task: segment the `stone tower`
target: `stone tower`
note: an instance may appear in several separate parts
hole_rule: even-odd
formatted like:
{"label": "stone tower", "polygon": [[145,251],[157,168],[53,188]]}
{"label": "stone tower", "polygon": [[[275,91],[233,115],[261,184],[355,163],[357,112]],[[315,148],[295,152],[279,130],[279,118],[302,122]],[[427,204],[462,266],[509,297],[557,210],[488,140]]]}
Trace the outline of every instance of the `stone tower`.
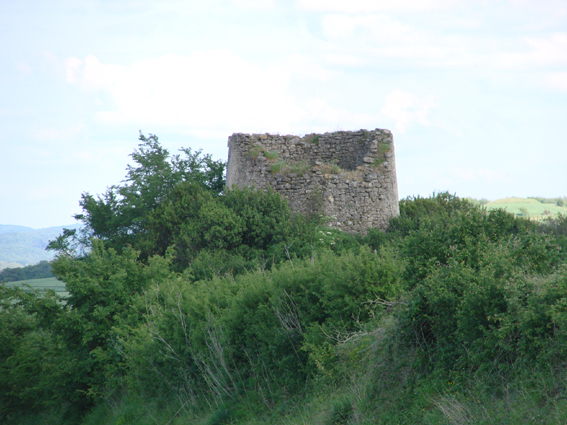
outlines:
{"label": "stone tower", "polygon": [[386,229],[390,217],[399,214],[398,196],[393,138],[390,130],[377,130],[343,131],[320,134],[310,134],[303,137],[284,135],[235,133],[228,138],[229,156],[227,171],[227,186],[253,186],[257,189],[273,189],[287,198],[292,209],[303,214],[320,213],[329,217],[328,225],[350,233],[366,233],[368,228]]}

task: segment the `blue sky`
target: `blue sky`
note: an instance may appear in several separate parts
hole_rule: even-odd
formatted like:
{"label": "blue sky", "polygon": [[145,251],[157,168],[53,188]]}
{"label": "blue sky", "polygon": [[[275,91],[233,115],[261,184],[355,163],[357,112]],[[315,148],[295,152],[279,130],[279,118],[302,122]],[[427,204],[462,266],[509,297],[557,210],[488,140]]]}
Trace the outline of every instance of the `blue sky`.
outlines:
{"label": "blue sky", "polygon": [[261,132],[301,134],[326,131],[389,128],[394,135],[400,197],[447,190],[460,196],[494,199],[510,196],[566,196],[567,172],[567,2],[548,0],[348,0],[209,0],[205,2],[136,0],[48,1],[0,1],[0,223],[40,227],[71,224],[82,192],[99,193],[122,180],[139,132],[156,134],[173,154],[180,147],[200,148],[218,158],[227,159],[226,139],[234,132]]}

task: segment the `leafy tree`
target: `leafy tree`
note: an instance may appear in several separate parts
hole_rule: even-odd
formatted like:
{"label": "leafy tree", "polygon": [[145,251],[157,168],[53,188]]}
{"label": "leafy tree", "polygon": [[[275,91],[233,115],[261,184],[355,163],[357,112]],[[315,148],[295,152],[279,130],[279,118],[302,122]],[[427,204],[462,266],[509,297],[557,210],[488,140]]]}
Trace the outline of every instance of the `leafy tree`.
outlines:
{"label": "leafy tree", "polygon": [[470,211],[476,208],[469,200],[460,198],[447,192],[442,192],[426,198],[420,196],[403,199],[399,202],[400,210],[400,215],[390,219],[389,226],[386,233],[392,233],[398,236],[407,236],[410,232],[419,228],[423,220],[444,220],[449,217],[460,211]]}
{"label": "leafy tree", "polygon": [[0,328],[3,330],[0,333],[0,383],[0,421],[4,415],[18,408],[30,408],[34,405],[33,401],[26,397],[22,397],[20,384],[22,379],[26,379],[26,376],[20,376],[19,380],[14,377],[13,373],[14,363],[10,364],[10,359],[14,358],[31,333],[35,331],[37,327],[36,320],[28,315],[19,303],[14,301],[14,296],[17,295],[17,290],[0,285]]}
{"label": "leafy tree", "polygon": [[[9,423],[20,423],[17,418],[22,414],[37,413],[72,402],[67,396],[73,389],[73,357],[52,330],[53,320],[61,309],[60,301],[52,290],[41,294],[28,293],[18,288],[9,288],[0,284],[0,356],[0,421],[7,419]],[[49,319],[42,322],[43,317]]]}
{"label": "leafy tree", "polygon": [[540,232],[549,234],[554,236],[557,243],[561,247],[561,252],[563,256],[567,255],[567,215],[562,214],[558,214],[556,218],[549,217],[542,221],[538,223],[538,229]]}
{"label": "leafy tree", "polygon": [[94,239],[91,252],[84,259],[61,254],[53,264],[54,274],[65,283],[69,294],[64,303],[53,295],[21,294],[26,313],[37,319],[38,328],[55,335],[63,349],[50,360],[59,366],[59,371],[48,377],[51,390],[50,398],[74,404],[78,410],[88,408],[95,401],[112,389],[120,375],[122,358],[114,328],[120,324],[136,327],[142,318],[138,313],[130,311],[132,300],[153,284],[158,283],[171,275],[168,258],[159,257],[150,259],[147,265],[138,261],[139,252],[127,246],[119,255],[113,248],[106,248],[101,240]]}
{"label": "leafy tree", "polygon": [[[221,271],[238,270],[242,271],[258,267],[257,259],[263,258],[263,267],[267,267],[275,261],[279,261],[293,247],[292,253],[300,255],[307,244],[312,241],[317,221],[308,221],[299,215],[293,216],[286,200],[274,191],[256,191],[252,189],[233,189],[216,198],[197,184],[183,181],[170,192],[168,197],[148,218],[148,230],[144,248],[144,256],[163,255],[170,246],[175,248],[175,265],[178,272],[192,266],[195,272],[204,259],[208,266],[224,263],[217,270]],[[202,273],[198,272],[195,278],[203,277]]]}
{"label": "leafy tree", "polygon": [[560,260],[558,247],[553,239],[538,233],[536,224],[522,218],[518,218],[504,210],[494,210],[487,212],[476,208],[470,210],[459,211],[450,216],[425,218],[419,227],[403,239],[403,251],[408,260],[406,271],[406,282],[411,287],[441,266],[445,266],[450,259],[455,259],[479,270],[483,267],[482,254],[491,244],[507,242],[514,246],[513,255],[518,267],[526,266],[530,272],[538,272],[555,267]]}
{"label": "leafy tree", "polygon": [[138,247],[147,230],[148,218],[152,211],[159,207],[173,189],[181,182],[192,182],[207,190],[213,198],[222,193],[225,185],[224,172],[226,164],[219,160],[215,162],[209,154],[201,155],[201,151],[192,152],[190,148],[181,149],[182,154],[172,155],[160,145],[157,135],[147,137],[140,133],[140,145],[131,155],[135,165],[127,166],[127,175],[121,185],[113,185],[102,195],[94,196],[88,193],[83,193],[80,203],[84,213],[75,215],[75,219],[80,221],[85,225],[81,231],[66,229],[62,235],[50,243],[48,249],[64,253],[75,253],[84,254],[90,247],[90,238],[102,239],[107,247],[112,247],[119,252],[127,245]]}
{"label": "leafy tree", "polygon": [[[457,396],[456,387],[469,379],[480,382],[493,399],[496,379],[509,384],[508,378],[518,371],[549,370],[550,375],[563,376],[567,342],[567,270],[563,264],[567,224],[565,215],[537,224],[501,210],[489,211],[447,193],[402,200],[400,217],[392,219],[387,233],[371,230],[366,237],[355,237],[333,229],[324,229],[291,212],[285,200],[272,191],[228,190],[219,196],[206,185],[185,178],[143,202],[141,188],[132,195],[130,205],[152,205],[132,240],[136,247],[113,248],[119,237],[93,237],[89,254],[79,258],[61,251],[53,265],[55,274],[65,282],[70,295],[65,304],[52,293],[41,295],[0,287],[0,415],[66,405],[86,412],[98,400],[94,413],[106,411],[109,417],[85,423],[143,423],[155,408],[172,411],[165,420],[153,416],[151,422],[165,423],[182,411],[195,423],[208,405],[217,410],[208,422],[235,421],[249,408],[263,415],[263,404],[276,415],[317,386],[317,392],[329,382],[335,385],[361,378],[378,384],[358,393],[371,409],[394,409],[383,400],[398,398],[401,410],[415,402],[415,394],[433,387],[436,396]],[[553,404],[564,387],[559,379],[550,388]],[[140,173],[137,181],[161,187]],[[8,423],[27,423],[12,415]],[[115,208],[108,217],[128,209]],[[430,396],[419,410],[432,404]]]}

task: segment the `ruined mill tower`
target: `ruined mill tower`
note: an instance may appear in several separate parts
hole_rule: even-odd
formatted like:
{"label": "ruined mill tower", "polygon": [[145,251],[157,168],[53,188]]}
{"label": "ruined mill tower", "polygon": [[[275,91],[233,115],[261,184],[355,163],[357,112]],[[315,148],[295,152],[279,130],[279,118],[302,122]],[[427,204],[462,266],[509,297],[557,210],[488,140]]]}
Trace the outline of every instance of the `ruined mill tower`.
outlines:
{"label": "ruined mill tower", "polygon": [[320,134],[310,134],[303,137],[284,135],[235,133],[228,138],[229,155],[227,171],[227,186],[253,186],[257,189],[273,189],[287,198],[292,210],[303,214],[321,213],[330,218],[328,225],[350,233],[365,233],[368,228],[386,229],[389,217],[399,215],[398,196],[393,138],[390,130],[376,129],[377,130],[343,131]]}

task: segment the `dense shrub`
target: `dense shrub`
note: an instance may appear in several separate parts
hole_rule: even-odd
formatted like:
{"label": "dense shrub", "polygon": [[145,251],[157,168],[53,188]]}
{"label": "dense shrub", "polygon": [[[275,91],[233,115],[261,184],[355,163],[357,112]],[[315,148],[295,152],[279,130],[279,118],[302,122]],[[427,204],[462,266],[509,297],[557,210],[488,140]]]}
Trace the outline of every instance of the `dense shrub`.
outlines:
{"label": "dense shrub", "polygon": [[539,223],[539,231],[548,234],[553,235],[557,243],[561,248],[563,259],[567,254],[567,215],[563,214],[559,214],[556,218],[549,218]]}
{"label": "dense shrub", "polygon": [[150,216],[148,222],[148,231],[144,244],[143,256],[164,255],[169,246],[175,248],[174,269],[180,272],[190,268],[194,280],[231,273],[236,274],[261,268],[268,268],[292,255],[304,256],[312,250],[318,218],[307,220],[300,215],[293,216],[285,199],[272,190],[266,192],[249,189],[235,189],[227,191],[223,196],[216,198],[195,183],[181,183],[172,190],[167,199]]}
{"label": "dense shrub", "polygon": [[[129,168],[125,184],[111,187],[103,197],[82,196],[84,233],[67,232],[51,245],[58,253],[52,272],[67,284],[68,298],[60,299],[53,292],[31,293],[0,287],[0,419],[22,424],[26,411],[34,415],[45,413],[51,422],[81,423],[80,415],[95,407],[86,423],[172,423],[179,413],[192,423],[258,422],[257,415],[287,415],[307,398],[317,406],[325,397],[321,391],[345,391],[332,399],[318,423],[411,423],[468,423],[485,414],[463,408],[466,390],[499,398],[499,391],[527,370],[538,372],[530,382],[531,394],[547,394],[532,405],[559,401],[567,386],[562,380],[567,346],[567,285],[565,216],[538,225],[500,210],[490,212],[447,193],[401,200],[399,217],[391,218],[387,232],[370,229],[365,236],[355,236],[321,226],[322,218],[293,215],[286,201],[273,191],[223,190],[221,173],[224,164],[190,152],[171,158],[154,137],[141,137],[142,143],[133,156],[137,165]],[[70,416],[55,415],[55,406]]]}
{"label": "dense shrub", "polygon": [[477,269],[484,266],[481,257],[485,249],[495,243],[500,243],[513,245],[513,263],[529,272],[543,272],[557,265],[560,260],[560,253],[557,245],[553,239],[538,233],[535,225],[527,220],[517,218],[501,209],[488,212],[475,208],[470,210],[455,212],[451,216],[443,215],[436,218],[423,218],[419,228],[411,232],[403,241],[403,251],[408,261],[405,279],[410,288],[440,267],[446,265],[449,259],[454,259]]}
{"label": "dense shrub", "polygon": [[[95,402],[118,386],[123,358],[113,328],[119,324],[126,326],[138,326],[141,318],[131,313],[130,305],[134,297],[152,284],[170,275],[168,259],[154,258],[146,265],[138,261],[138,252],[128,248],[118,255],[112,248],[106,249],[101,242],[95,240],[89,257],[79,259],[66,255],[60,255],[53,264],[53,272],[65,282],[68,296],[64,301],[50,291],[43,293],[17,293],[7,302],[11,305],[7,311],[12,318],[18,312],[21,322],[35,325],[25,332],[22,345],[14,344],[22,349],[11,354],[7,361],[13,373],[20,377],[17,384],[21,402],[33,397],[33,406],[44,406],[69,404],[77,414],[84,412]],[[27,373],[31,374],[28,380],[24,379]]]}
{"label": "dense shrub", "polygon": [[261,271],[233,278],[217,278],[188,285],[180,278],[152,288],[148,294],[138,301],[138,307],[146,314],[147,326],[138,330],[135,338],[125,342],[129,349],[131,381],[136,383],[140,392],[146,394],[159,394],[161,384],[170,390],[183,388],[189,398],[191,391],[217,398],[221,401],[237,397],[242,388],[261,389],[272,403],[275,398],[298,391],[315,372],[310,352],[318,356],[319,344],[326,341],[325,332],[347,332],[356,330],[361,322],[367,320],[376,313],[375,299],[394,299],[400,292],[400,263],[390,252],[378,254],[364,248],[358,255],[347,254],[339,256],[330,252],[322,252],[313,259],[284,264],[271,272]]}
{"label": "dense shrub", "polygon": [[410,197],[400,200],[399,204],[400,212],[399,216],[391,218],[386,232],[393,233],[397,236],[407,236],[411,231],[419,229],[423,220],[443,221],[460,211],[466,212],[479,209],[468,200],[452,195],[447,192],[442,192],[426,198],[420,196],[414,197]]}
{"label": "dense shrub", "polygon": [[96,196],[84,192],[80,202],[83,212],[74,216],[84,224],[82,230],[68,229],[59,237],[48,245],[48,249],[63,253],[79,255],[88,253],[91,237],[104,241],[106,247],[111,247],[119,252],[128,245],[140,250],[147,231],[149,215],[158,208],[176,186],[183,182],[194,183],[212,196],[217,196],[225,189],[224,171],[227,164],[222,161],[214,161],[209,154],[202,155],[200,151],[192,152],[190,148],[180,148],[181,154],[171,155],[168,150],[162,147],[157,136],[151,134],[147,137],[140,133],[140,144],[131,155],[134,164],[127,167],[127,174],[121,184],[110,186],[104,194]]}
{"label": "dense shrub", "polygon": [[539,233],[533,224],[500,210],[487,213],[479,210],[460,212],[442,221],[424,220],[420,228],[404,239],[404,248],[408,261],[405,278],[407,288],[411,291],[408,296],[408,307],[403,313],[407,327],[407,337],[422,349],[429,365],[454,370],[474,370],[489,367],[508,367],[519,359],[530,361],[549,358],[549,341],[556,337],[557,324],[552,318],[552,313],[562,301],[558,288],[564,278],[557,270],[560,260],[560,251],[552,239]]}

